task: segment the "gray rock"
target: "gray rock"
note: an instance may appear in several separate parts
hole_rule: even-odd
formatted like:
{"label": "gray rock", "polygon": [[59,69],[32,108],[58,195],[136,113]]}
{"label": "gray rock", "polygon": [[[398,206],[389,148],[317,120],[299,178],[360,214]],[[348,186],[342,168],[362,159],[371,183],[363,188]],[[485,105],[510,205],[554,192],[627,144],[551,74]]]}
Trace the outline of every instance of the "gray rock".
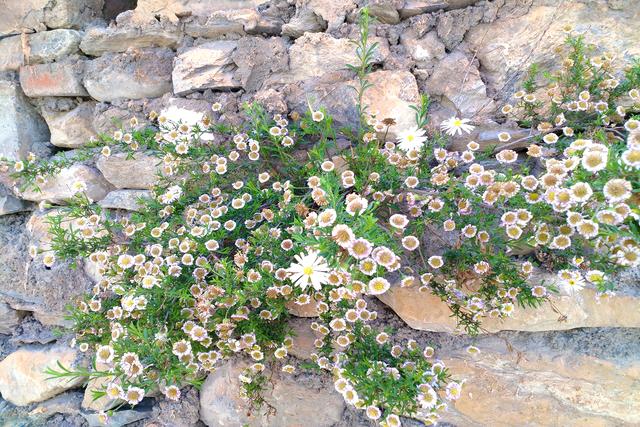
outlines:
{"label": "gray rock", "polygon": [[213,41],[189,48],[179,54],[176,58],[172,74],[173,90],[176,95],[184,95],[196,91],[206,89],[232,89],[241,87],[240,83],[235,77],[236,65],[232,59],[232,54],[237,47],[237,41]]}
{"label": "gray rock", "polygon": [[26,95],[30,97],[61,96],[87,96],[88,94],[82,83],[82,76],[84,65],[84,61],[78,61],[78,62],[42,64],[26,66],[20,67],[20,84]]}
{"label": "gray rock", "polygon": [[161,160],[153,155],[142,152],[138,152],[130,158],[124,153],[115,153],[108,157],[101,156],[97,161],[96,165],[108,182],[117,188],[122,189],[149,189],[157,184]]}
{"label": "gray rock", "polygon": [[101,201],[113,188],[96,169],[86,165],[76,163],[59,171],[56,175],[47,177],[45,183],[38,186],[38,190],[32,187],[21,189],[15,186],[14,190],[22,199],[38,202],[43,201],[47,201],[58,204],[65,204],[67,200],[73,197],[77,193],[71,186],[77,182],[85,183],[86,189],[82,192],[93,201]]}
{"label": "gray rock", "polygon": [[0,16],[0,36],[10,34],[18,34],[24,30],[31,31],[42,31],[48,28],[66,28],[79,29],[89,22],[101,16],[103,0],[57,0],[53,2],[45,0],[12,1],[8,6],[3,8],[3,12]]}
{"label": "gray rock", "polygon": [[419,68],[425,68],[431,70],[436,63],[446,56],[445,45],[439,40],[435,31],[429,32],[422,37],[418,37],[413,29],[409,29],[401,35],[401,44],[405,47],[407,52],[416,63]]}
{"label": "gray rock", "polygon": [[230,56],[237,67],[234,77],[247,92],[255,92],[264,86],[268,86],[271,81],[271,77],[287,71],[288,67],[289,59],[287,51],[287,45],[284,39],[280,37],[273,37],[266,39],[259,37],[244,37],[237,42],[237,47]]}
{"label": "gray rock", "polygon": [[372,16],[376,17],[379,22],[385,24],[396,24],[400,22],[400,17],[398,11],[398,9],[404,5],[404,0],[373,0],[369,2],[369,11]]}
{"label": "gray rock", "polygon": [[137,99],[158,97],[171,91],[171,73],[174,54],[169,48],[146,48],[120,53],[111,53],[105,54],[98,58],[88,62],[84,79],[84,83],[91,97],[101,102],[110,102],[120,99]]}
{"label": "gray rock", "polygon": [[3,53],[0,59],[0,70],[18,70],[22,64],[36,64],[50,62],[58,60],[67,55],[73,54],[77,52],[81,37],[78,31],[66,29],[59,29],[26,35],[26,47],[23,51],[21,36],[14,36],[0,39],[0,49]]}
{"label": "gray rock", "polygon": [[151,192],[147,190],[116,190],[111,192],[102,200],[98,204],[104,208],[113,209],[118,209],[132,211],[138,211],[142,206],[138,200],[142,198],[151,198]]}
{"label": "gray rock", "polygon": [[438,17],[437,28],[437,33],[440,39],[442,40],[449,51],[453,50],[463,39],[466,33],[469,29],[477,24],[483,19],[484,11],[482,7],[478,6],[474,6],[463,9],[459,9],[447,11]]}
{"label": "gray rock", "polygon": [[26,157],[29,151],[35,151],[34,147],[37,143],[49,140],[49,132],[46,123],[27,100],[17,82],[12,80],[0,80],[0,157],[5,157],[14,160]]}
{"label": "gray rock", "polygon": [[403,5],[398,10],[401,19],[405,19],[414,16],[433,12],[444,9],[448,6],[448,2],[443,0],[405,0]]}
{"label": "gray rock", "polygon": [[7,304],[3,302],[0,302],[0,334],[11,334],[16,326],[20,323],[21,320],[24,315],[24,313],[13,309]]}
{"label": "gray rock", "polygon": [[14,196],[4,185],[0,184],[0,216],[5,215],[21,212],[27,211],[31,208],[30,204]]}
{"label": "gray rock", "polygon": [[319,16],[309,9],[303,8],[286,24],[282,26],[282,35],[288,36],[294,38],[300,37],[307,32],[323,32],[327,27],[326,22]]}
{"label": "gray rock", "polygon": [[96,136],[96,132],[93,128],[93,114],[95,106],[95,102],[88,101],[80,104],[75,108],[69,111],[61,112],[43,109],[43,115],[49,128],[51,135],[50,141],[54,146],[69,148],[77,148],[87,143],[92,138]]}
{"label": "gray rock", "polygon": [[90,427],[121,427],[149,417],[152,411],[148,410],[121,410],[115,412],[109,416],[107,423],[105,424],[100,421],[97,414],[93,413],[80,413],[85,419]]}
{"label": "gray rock", "polygon": [[184,30],[187,35],[194,37],[202,37],[210,39],[236,39],[246,35],[248,29],[255,28],[258,24],[260,17],[259,13],[255,10],[251,9],[238,9],[236,10],[228,10],[216,11],[206,16],[194,16],[189,18],[184,25]]}
{"label": "gray rock", "polygon": [[126,11],[117,17],[116,24],[108,27],[92,27],[87,30],[80,45],[81,50],[87,55],[98,56],[110,52],[123,52],[130,48],[165,47],[175,49],[183,36],[176,25],[165,18],[158,20],[150,15],[135,14],[131,11]]}
{"label": "gray rock", "polygon": [[174,402],[167,399],[161,399],[154,405],[151,419],[147,422],[149,426],[164,427],[194,427],[201,425],[199,420],[200,418],[199,409],[200,405],[198,389],[191,387],[182,390],[181,398],[178,402]]}

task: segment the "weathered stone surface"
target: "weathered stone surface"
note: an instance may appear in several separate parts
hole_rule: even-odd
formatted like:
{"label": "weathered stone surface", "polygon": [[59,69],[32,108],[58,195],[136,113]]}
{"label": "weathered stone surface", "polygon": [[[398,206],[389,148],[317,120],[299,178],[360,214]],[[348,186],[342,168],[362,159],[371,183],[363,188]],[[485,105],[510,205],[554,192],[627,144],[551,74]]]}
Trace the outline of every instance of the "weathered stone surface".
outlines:
{"label": "weathered stone surface", "polygon": [[169,48],[147,48],[128,51],[124,53],[110,53],[88,62],[84,80],[84,84],[91,97],[99,101],[109,102],[119,99],[137,99],[158,97],[171,91],[171,73],[174,54]]}
{"label": "weathered stone surface", "polygon": [[537,63],[544,69],[550,67],[554,68],[559,65],[553,50],[564,42],[565,34],[562,29],[566,24],[573,25],[576,30],[585,34],[587,41],[596,43],[601,51],[617,52],[629,58],[640,55],[640,34],[634,29],[640,12],[640,2],[625,2],[623,6],[614,8],[612,2],[600,1],[586,3],[571,1],[563,5],[562,12],[558,14],[558,8],[553,4],[537,1],[529,8],[523,10],[528,13],[506,13],[493,23],[480,24],[470,29],[464,40],[476,54],[482,65],[483,75],[490,89],[502,98],[507,98],[517,89],[530,64]]}
{"label": "weathered stone surface", "polygon": [[445,8],[448,6],[448,2],[443,0],[405,0],[403,5],[399,8],[398,12],[401,19],[405,19],[414,16],[426,13],[434,12]]}
{"label": "weathered stone surface", "polygon": [[77,366],[78,353],[71,348],[59,346],[52,347],[24,347],[6,357],[0,364],[0,392],[3,398],[16,405],[21,406],[43,401],[71,388],[78,386],[82,382],[82,378],[70,379],[49,379],[44,369],[51,368],[57,368],[58,361],[64,366],[70,368]]}
{"label": "weathered stone surface", "polygon": [[103,4],[103,0],[58,0],[54,2],[47,0],[26,0],[10,2],[10,7],[4,7],[3,12],[0,16],[0,35],[15,34],[24,31],[28,32],[41,31],[47,28],[69,28],[78,29],[95,18],[100,17]]}
{"label": "weathered stone surface", "polygon": [[66,29],[60,29],[25,35],[26,45],[23,50],[23,40],[21,36],[14,36],[0,39],[0,50],[2,54],[0,57],[0,71],[5,70],[19,70],[20,66],[27,64],[34,64],[45,63],[55,61],[60,59],[67,55],[76,53],[81,39],[81,35],[78,31]]}
{"label": "weathered stone surface", "polygon": [[20,68],[20,84],[26,95],[30,97],[59,96],[87,96],[88,94],[82,83],[82,76],[84,61],[73,63],[59,63],[43,64],[24,66]]}
{"label": "weathered stone surface", "polygon": [[319,16],[310,9],[303,8],[286,24],[282,26],[282,34],[294,38],[300,37],[307,32],[320,32],[326,30],[326,22]]}
{"label": "weathered stone surface", "polygon": [[153,412],[150,420],[146,422],[146,426],[151,427],[192,427],[201,425],[199,411],[200,406],[198,390],[191,387],[182,390],[181,399],[176,402],[166,399],[160,400],[153,408]]}
{"label": "weathered stone surface", "polygon": [[[357,58],[355,52],[355,46],[347,39],[337,39],[326,33],[307,33],[296,40],[289,50],[290,62],[290,75],[293,80],[301,80],[321,76],[326,73],[346,70],[346,64],[357,64]],[[374,53],[372,63],[377,64],[382,63],[389,53],[388,43],[380,38],[372,37],[371,42],[378,42],[379,46]]]}
{"label": "weathered stone surface", "polygon": [[[149,417],[152,412],[148,409],[136,409],[134,410],[128,409],[113,412],[109,417],[109,420],[106,426],[111,427],[123,427],[144,419]],[[105,425],[96,413],[81,413],[82,417],[84,417],[89,427],[104,427]]]}
{"label": "weathered stone surface", "polygon": [[156,19],[151,15],[136,14],[132,11],[128,11],[119,15],[116,20],[116,24],[108,27],[92,27],[87,30],[80,45],[81,50],[87,55],[98,56],[108,52],[123,52],[130,48],[165,47],[175,49],[181,39],[181,34],[176,24],[171,22],[166,18]]}
{"label": "weathered stone surface", "polygon": [[11,334],[14,328],[19,324],[21,320],[24,315],[24,312],[18,311],[13,309],[7,304],[3,302],[0,302],[0,334]]}
{"label": "weathered stone surface", "polygon": [[438,39],[437,35],[433,30],[422,37],[418,37],[415,31],[411,28],[401,34],[401,43],[405,48],[410,56],[416,63],[417,67],[431,69],[435,64],[446,56],[445,47],[443,43]]}
{"label": "weathered stone surface", "polygon": [[335,30],[344,22],[346,17],[351,11],[355,10],[357,5],[355,1],[351,0],[303,0],[302,2],[304,6],[308,8],[321,17],[328,23],[328,30],[331,31]]}
{"label": "weathered stone surface", "polygon": [[473,358],[465,353],[460,340],[455,346],[445,345],[438,350],[444,362],[456,378],[466,379],[462,395],[443,415],[442,421],[462,426],[493,426],[502,427],[518,425],[553,426],[631,426],[640,424],[640,390],[637,386],[640,369],[638,357],[640,338],[639,329],[605,329],[580,329],[558,333],[503,333],[478,339],[474,344],[482,352]]}
{"label": "weathered stone surface", "polygon": [[461,51],[454,51],[437,64],[432,74],[426,83],[428,93],[440,97],[441,104],[457,111],[462,117],[469,118],[479,115],[487,116],[494,111],[495,103],[487,95],[487,89],[479,73],[477,64],[473,62]]}
{"label": "weathered stone surface", "polygon": [[179,54],[176,59],[172,75],[174,94],[183,95],[194,91],[206,89],[230,89],[242,87],[240,83],[235,77],[236,66],[232,59],[232,54],[237,47],[237,41],[214,41],[190,48]]}
{"label": "weathered stone surface", "polygon": [[[466,33],[469,29],[483,20],[486,12],[490,11],[485,9],[484,4],[463,9],[450,10],[438,16],[436,29],[439,37],[443,42],[449,51],[453,51],[463,39]],[[466,0],[462,0],[457,3],[464,3]],[[489,8],[494,5],[486,5]],[[474,0],[469,3],[476,3]]]}
{"label": "weathered stone surface", "polygon": [[13,196],[4,186],[0,184],[0,216],[5,215],[26,211],[30,209],[30,204],[29,204],[22,200]]}
{"label": "weathered stone surface", "polygon": [[[620,284],[615,295],[606,298],[596,299],[595,289],[586,288],[573,296],[561,290],[559,294],[550,297],[550,303],[545,303],[536,309],[518,307],[512,316],[503,320],[489,318],[483,321],[482,328],[488,332],[507,330],[532,331],[563,330],[588,327],[640,327],[640,312],[636,309],[640,303],[640,290],[637,283],[631,282],[627,284]],[[456,330],[456,322],[449,307],[436,296],[428,292],[420,292],[417,287],[404,287],[395,286],[378,298],[390,307],[412,328],[440,332],[452,332]],[[540,274],[532,276],[531,283],[545,283],[545,286],[557,283],[556,277],[549,274]]]}
{"label": "weathered stone surface", "polygon": [[287,45],[284,39],[279,37],[273,37],[266,39],[259,37],[244,37],[237,42],[237,47],[232,53],[231,58],[238,68],[234,75],[235,80],[239,81],[242,87],[249,92],[254,92],[265,86],[270,84],[272,76],[286,72],[288,68],[289,59],[287,51]]}
{"label": "weathered stone surface", "polygon": [[66,200],[72,198],[76,193],[72,187],[73,183],[80,182],[85,184],[87,189],[82,192],[93,201],[101,201],[113,187],[102,176],[98,171],[91,167],[80,164],[75,164],[61,170],[58,174],[47,178],[47,180],[44,184],[39,186],[40,191],[36,191],[30,187],[20,192],[19,188],[14,188],[15,192],[20,195],[23,199],[38,202],[44,200],[59,204],[64,204]]}
{"label": "weathered stone surface", "polygon": [[240,384],[238,377],[244,367],[238,362],[229,362],[208,377],[202,387],[200,395],[200,418],[209,427],[236,425],[259,426],[294,426],[308,424],[312,419],[314,427],[329,427],[340,421],[344,408],[342,397],[331,389],[329,384],[318,383],[320,378],[300,375],[296,378],[286,377],[274,372],[271,378],[274,387],[265,392],[265,399],[276,411],[269,417],[257,410],[248,417],[246,403],[241,400],[237,393]]}
{"label": "weathered stone surface", "polygon": [[398,12],[398,8],[404,5],[404,0],[371,0],[368,4],[370,14],[379,20],[378,21],[384,24],[389,24],[393,25],[400,22],[400,17]]}
{"label": "weathered stone surface", "polygon": [[46,124],[42,118],[28,101],[24,95],[18,83],[12,80],[0,80],[0,156],[15,160],[26,157],[29,151],[34,151],[34,145],[40,142],[49,140],[49,132]]}
{"label": "weathered stone surface", "polygon": [[96,137],[96,133],[93,127],[93,114],[95,106],[95,102],[85,102],[80,104],[72,110],[63,112],[51,111],[43,108],[43,115],[49,128],[51,135],[50,141],[54,146],[69,148],[77,148],[87,143],[92,138]]}
{"label": "weathered stone surface", "polygon": [[98,204],[104,208],[113,209],[119,209],[133,211],[139,211],[142,205],[138,202],[140,198],[151,198],[151,192],[146,190],[116,190],[111,192]]}
{"label": "weathered stone surface", "polygon": [[[150,189],[157,183],[161,160],[154,156],[141,152],[135,154],[130,160],[125,153],[115,153],[108,157],[101,156],[98,160],[96,165],[108,182],[117,188],[122,189]],[[129,173],[134,170],[136,173]]]}
{"label": "weathered stone surface", "polygon": [[[115,379],[112,377],[105,376],[103,377],[97,377],[89,380],[84,391],[84,394],[81,405],[82,408],[97,412],[102,411],[107,411],[117,405],[121,401],[118,399],[112,399],[105,395],[98,398],[99,399],[94,399],[93,395],[93,391],[102,391],[108,384]],[[96,371],[105,371],[113,367],[101,362],[96,362]]]}
{"label": "weathered stone surface", "polygon": [[246,35],[247,31],[251,30],[257,26],[260,19],[259,13],[253,9],[235,9],[227,10],[215,11],[208,15],[204,16],[194,16],[187,20],[184,25],[185,34],[195,37],[204,37],[210,39],[236,39]]}
{"label": "weathered stone surface", "polygon": [[138,0],[136,10],[136,12],[148,14],[155,14],[186,16],[190,15],[205,16],[220,11],[239,9],[252,9],[263,3],[263,0],[217,0],[213,2],[209,0]]}

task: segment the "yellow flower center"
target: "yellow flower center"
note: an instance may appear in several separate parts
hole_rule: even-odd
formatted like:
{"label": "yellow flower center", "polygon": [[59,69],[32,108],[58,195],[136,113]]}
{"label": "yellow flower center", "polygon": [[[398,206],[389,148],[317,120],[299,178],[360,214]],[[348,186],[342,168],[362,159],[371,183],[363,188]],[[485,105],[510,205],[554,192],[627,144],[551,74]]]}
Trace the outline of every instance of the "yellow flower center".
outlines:
{"label": "yellow flower center", "polygon": [[311,276],[313,273],[313,267],[309,266],[307,266],[303,268],[303,274],[309,276]]}

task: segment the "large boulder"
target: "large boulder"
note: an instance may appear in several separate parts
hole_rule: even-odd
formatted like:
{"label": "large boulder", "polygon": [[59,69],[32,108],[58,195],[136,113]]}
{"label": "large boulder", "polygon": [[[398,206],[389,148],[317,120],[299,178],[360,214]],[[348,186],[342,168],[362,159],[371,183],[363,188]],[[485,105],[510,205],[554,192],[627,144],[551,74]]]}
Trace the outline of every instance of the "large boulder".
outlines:
{"label": "large boulder", "polygon": [[266,390],[264,397],[267,404],[275,410],[272,414],[266,414],[264,408],[256,410],[249,414],[248,402],[242,400],[238,393],[241,386],[238,376],[246,365],[240,362],[229,362],[207,377],[200,391],[200,418],[208,427],[218,427],[234,425],[243,425],[251,427],[284,426],[292,426],[305,425],[312,421],[314,427],[327,427],[332,426],[341,420],[344,409],[343,398],[331,388],[329,383],[316,376],[301,373],[297,378],[284,376],[275,372],[270,376],[273,387]]}
{"label": "large boulder", "polygon": [[462,426],[489,426],[504,427],[517,425],[554,426],[634,426],[640,424],[640,390],[637,385],[639,379],[640,365],[637,355],[640,351],[640,329],[605,328],[601,329],[579,329],[558,333],[503,333],[479,338],[473,343],[481,352],[475,356],[468,355],[464,348],[464,340],[451,341],[439,347],[439,353],[454,378],[466,380],[462,390],[462,395],[444,414],[441,421]]}
{"label": "large boulder", "polygon": [[35,151],[34,146],[38,143],[49,140],[49,132],[46,123],[24,96],[19,84],[12,80],[0,80],[0,157],[5,157],[14,160],[21,158],[25,158],[30,151]]}
{"label": "large boulder", "polygon": [[509,13],[499,14],[499,18],[495,22],[479,24],[471,28],[465,36],[465,41],[476,55],[482,66],[483,76],[491,92],[504,99],[509,97],[519,86],[530,64],[537,63],[543,68],[557,68],[560,64],[554,49],[562,44],[566,35],[562,30],[565,25],[572,25],[575,30],[584,34],[587,42],[595,43],[600,51],[606,51],[628,58],[640,55],[640,34],[636,29],[637,20],[640,13],[640,2],[632,1],[621,1],[565,2],[561,10],[554,4],[536,0],[533,5],[520,8]]}
{"label": "large boulder", "polygon": [[120,99],[137,99],[158,97],[171,91],[171,73],[174,54],[170,48],[146,48],[130,50],[124,53],[108,53],[88,62],[84,79],[84,84],[92,98],[104,102],[109,102]]}
{"label": "large boulder", "polygon": [[[596,291],[591,288],[586,288],[575,294],[570,294],[564,291],[552,295],[549,302],[545,302],[538,308],[517,308],[512,316],[502,320],[489,318],[483,320],[482,329],[486,332],[494,332],[503,330],[538,331],[563,330],[590,327],[640,327],[640,313],[637,309],[640,303],[637,284],[631,281],[627,284],[621,282],[615,295],[596,299]],[[387,292],[377,297],[390,307],[410,326],[415,329],[440,332],[454,332],[457,328],[457,324],[448,305],[428,291],[422,293],[417,286],[409,287],[394,286]],[[555,276],[548,274],[535,274],[530,282],[558,286]]]}
{"label": "large boulder", "polygon": [[116,25],[105,27],[91,27],[85,33],[80,46],[81,50],[87,55],[98,56],[110,52],[123,52],[130,48],[165,47],[175,49],[181,39],[181,33],[175,23],[171,22],[165,18],[157,19],[151,15],[134,14],[131,10],[119,15],[116,20]]}
{"label": "large boulder", "polygon": [[23,347],[7,356],[0,364],[0,392],[3,398],[15,405],[22,406],[46,400],[82,383],[83,378],[68,378],[50,379],[45,372],[46,368],[59,369],[58,362],[67,368],[72,369],[79,365],[78,354],[74,349],[61,346],[53,346],[51,347]]}

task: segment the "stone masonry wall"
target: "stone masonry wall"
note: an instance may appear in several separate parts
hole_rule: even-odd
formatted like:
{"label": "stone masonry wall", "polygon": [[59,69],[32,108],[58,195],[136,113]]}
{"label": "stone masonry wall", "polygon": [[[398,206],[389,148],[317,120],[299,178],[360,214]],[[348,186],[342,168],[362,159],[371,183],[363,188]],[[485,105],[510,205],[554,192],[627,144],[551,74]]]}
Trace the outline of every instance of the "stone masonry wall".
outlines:
{"label": "stone masonry wall", "polygon": [[[241,103],[257,99],[271,112],[304,111],[309,105],[326,108],[339,124],[352,125],[357,115],[351,85],[354,76],[345,66],[356,61],[350,38],[357,36],[356,13],[366,3],[377,20],[370,41],[378,43],[370,80],[375,86],[364,99],[379,116],[396,119],[392,134],[414,125],[411,107],[423,92],[432,96],[431,127],[454,114],[472,119],[477,130],[452,144],[454,150],[473,138],[484,146],[496,144],[499,131],[520,132],[496,112],[517,87],[531,61],[554,68],[554,49],[563,39],[562,27],[569,23],[585,33],[588,40],[626,60],[640,54],[640,0],[110,0],[4,0],[0,4],[0,155],[16,160],[32,152],[43,157],[69,155],[99,133],[116,131],[120,123],[134,116],[144,123],[147,113],[173,107],[209,114],[212,102],[222,102],[226,119],[238,120]],[[474,343],[482,352],[473,358],[464,351],[471,338],[457,335],[447,307],[436,298],[409,288],[394,288],[375,303],[384,321],[420,343],[433,342],[452,372],[467,379],[463,397],[443,416],[443,422],[458,426],[640,426],[640,275],[637,271],[620,278],[619,292],[601,302],[587,289],[578,299],[561,294],[539,311],[520,310],[508,322],[487,322],[485,332]],[[130,211],[154,183],[156,169],[143,152],[132,160],[116,154],[99,160],[78,162],[47,182],[40,192],[20,191],[5,171],[0,176],[0,425],[97,426],[95,411],[108,407],[109,402],[93,401],[77,382],[46,381],[42,370],[59,360],[69,364],[87,362],[53,330],[65,324],[64,305],[94,285],[90,266],[44,268],[40,259],[28,256],[29,244],[47,245],[46,217],[57,208],[38,209],[38,202],[65,203],[71,182],[85,181],[89,195],[106,208]],[[152,398],[134,410],[119,410],[109,425],[170,426],[369,426],[363,415],[347,409],[326,378],[302,373],[294,381],[277,379],[267,399],[277,410],[273,417],[247,416],[235,393],[239,366],[230,363],[207,379],[201,391],[188,390],[180,404]],[[298,317],[291,325],[298,333],[298,358],[310,353],[313,341],[308,319]]]}

